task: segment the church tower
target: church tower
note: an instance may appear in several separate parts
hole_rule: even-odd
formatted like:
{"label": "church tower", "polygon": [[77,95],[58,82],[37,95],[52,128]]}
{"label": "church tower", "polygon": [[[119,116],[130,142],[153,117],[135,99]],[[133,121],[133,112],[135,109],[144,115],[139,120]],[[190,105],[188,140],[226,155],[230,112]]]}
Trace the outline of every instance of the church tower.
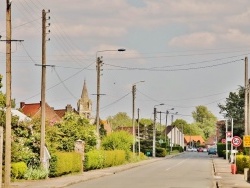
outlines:
{"label": "church tower", "polygon": [[88,94],[86,83],[86,80],[84,80],[84,83],[82,92],[81,99],[78,100],[77,107],[79,115],[83,115],[85,118],[90,119],[91,117],[92,105],[92,101],[89,99]]}

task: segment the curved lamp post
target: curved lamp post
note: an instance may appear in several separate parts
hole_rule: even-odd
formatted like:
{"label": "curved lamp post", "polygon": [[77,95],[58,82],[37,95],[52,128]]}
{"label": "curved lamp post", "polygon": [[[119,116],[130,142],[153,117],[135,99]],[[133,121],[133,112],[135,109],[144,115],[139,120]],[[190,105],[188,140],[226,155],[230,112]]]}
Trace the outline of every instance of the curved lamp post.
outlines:
{"label": "curved lamp post", "polygon": [[157,113],[156,106],[164,105],[164,103],[160,103],[160,104],[154,106],[154,118],[153,133],[153,146],[152,157],[155,157],[155,151],[156,147],[155,149],[156,145],[156,115]]}
{"label": "curved lamp post", "polygon": [[100,146],[99,139],[100,135],[99,131],[100,125],[99,127],[100,121],[99,115],[100,107],[100,78],[101,74],[100,73],[102,64],[103,64],[101,59],[102,58],[98,57],[98,53],[103,52],[113,51],[117,51],[121,52],[126,51],[126,49],[120,48],[121,49],[113,50],[101,50],[96,52],[96,62],[97,78],[97,95],[96,93],[97,97],[96,110],[96,129],[98,140],[97,148],[101,147]]}

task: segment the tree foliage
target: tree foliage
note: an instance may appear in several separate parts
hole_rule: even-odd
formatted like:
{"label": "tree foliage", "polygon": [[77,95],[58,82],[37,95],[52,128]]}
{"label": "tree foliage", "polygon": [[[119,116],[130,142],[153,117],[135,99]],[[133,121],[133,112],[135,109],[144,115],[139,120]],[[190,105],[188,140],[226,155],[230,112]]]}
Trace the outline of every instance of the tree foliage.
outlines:
{"label": "tree foliage", "polygon": [[85,150],[86,152],[93,149],[94,149],[95,145],[96,147],[97,139],[94,125],[90,125],[88,120],[81,116],[77,114],[70,112],[72,113],[67,113],[64,117],[62,122],[56,124],[52,127],[48,128],[47,137],[47,143],[50,147],[51,148],[62,151],[74,151],[74,145],[76,140],[83,140],[85,143]]}
{"label": "tree foliage", "polygon": [[191,124],[195,127],[195,126],[200,128],[199,129],[203,132],[201,132],[201,137],[202,135],[204,139],[206,139],[215,134],[215,130],[217,119],[207,108],[208,107],[202,106],[197,106],[195,111],[192,112],[193,119],[195,120],[195,123]]}
{"label": "tree foliage", "polygon": [[107,119],[110,123],[112,127],[113,130],[115,130],[119,127],[127,127],[132,126],[132,119],[127,115],[128,114],[124,112],[121,112],[117,113],[117,114],[113,116],[109,116]]}
{"label": "tree foliage", "polygon": [[[244,87],[240,86],[237,92],[230,92],[228,98],[226,98],[225,104],[218,104],[219,109],[220,107],[220,112],[223,113],[225,118],[229,119],[228,123],[229,127],[229,131],[230,130],[231,124],[231,120],[233,117],[234,129],[234,135],[237,135],[242,137],[244,134],[244,106],[245,100],[244,102],[245,92],[244,94],[245,90]],[[225,132],[225,128],[221,126],[221,128],[220,126],[221,132]]]}
{"label": "tree foliage", "polygon": [[102,146],[104,150],[124,150],[128,156],[130,150],[133,143],[133,137],[132,135],[125,131],[116,131],[118,132],[114,132],[103,138],[102,142]]}

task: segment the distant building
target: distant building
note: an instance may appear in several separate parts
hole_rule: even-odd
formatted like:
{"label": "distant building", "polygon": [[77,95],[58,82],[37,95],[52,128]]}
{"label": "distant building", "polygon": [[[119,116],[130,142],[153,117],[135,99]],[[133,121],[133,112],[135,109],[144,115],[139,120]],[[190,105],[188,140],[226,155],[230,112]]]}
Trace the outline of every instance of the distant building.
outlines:
{"label": "distant building", "polygon": [[184,138],[184,142],[185,146],[196,147],[200,145],[205,145],[205,142],[203,138],[201,137],[203,136],[197,135],[185,135]]}
{"label": "distant building", "polygon": [[164,131],[164,135],[165,133],[168,138],[169,138],[171,144],[172,142],[173,146],[178,145],[179,145],[184,148],[184,134],[175,126],[169,125],[171,126],[167,126]]}
{"label": "distant building", "polygon": [[90,98],[89,99],[88,94],[86,82],[84,79],[84,83],[81,97],[78,101],[77,106],[77,110],[79,114],[79,115],[83,115],[86,119],[91,119],[92,106],[92,102]]}
{"label": "distant building", "polygon": [[73,112],[77,114],[79,113],[73,108],[72,107],[70,104],[66,104],[68,105],[64,108],[66,109],[60,109],[54,110],[59,117],[62,118],[64,117],[67,112]]}
{"label": "distant building", "polygon": [[[21,102],[20,105],[21,112],[25,114],[27,116],[31,118],[37,118],[41,117],[41,103],[37,103],[25,104],[25,102]],[[54,110],[54,108],[50,107],[46,102],[45,106],[46,120],[53,124],[57,122],[61,121],[61,119]]]}

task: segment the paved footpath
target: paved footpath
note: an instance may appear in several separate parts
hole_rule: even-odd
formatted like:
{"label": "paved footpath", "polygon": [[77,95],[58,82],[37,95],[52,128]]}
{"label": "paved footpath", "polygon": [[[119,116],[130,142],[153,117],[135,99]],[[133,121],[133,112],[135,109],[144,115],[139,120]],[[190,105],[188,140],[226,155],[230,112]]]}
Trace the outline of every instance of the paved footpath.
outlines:
{"label": "paved footpath", "polygon": [[[86,172],[80,174],[64,176],[63,177],[53,178],[42,180],[27,181],[27,180],[20,182],[11,182],[11,188],[63,188],[73,184],[109,175],[122,171],[132,168],[151,163],[155,162],[159,160],[163,160],[165,158],[150,158],[150,159],[134,163],[113,167],[98,170],[94,170]],[[219,158],[216,156],[212,156],[211,155],[214,169],[214,177],[216,184],[216,188],[250,188],[250,184],[244,178],[244,174],[231,174],[231,164],[223,158]],[[173,155],[171,156],[167,156],[167,158],[171,158],[177,155]]]}
{"label": "paved footpath", "polygon": [[218,158],[217,156],[213,156],[213,160],[212,158],[214,169],[214,176],[217,186],[217,188],[250,188],[250,182],[248,182],[245,180],[244,179],[244,174],[232,174],[231,171],[231,164],[226,160],[222,158]]}

